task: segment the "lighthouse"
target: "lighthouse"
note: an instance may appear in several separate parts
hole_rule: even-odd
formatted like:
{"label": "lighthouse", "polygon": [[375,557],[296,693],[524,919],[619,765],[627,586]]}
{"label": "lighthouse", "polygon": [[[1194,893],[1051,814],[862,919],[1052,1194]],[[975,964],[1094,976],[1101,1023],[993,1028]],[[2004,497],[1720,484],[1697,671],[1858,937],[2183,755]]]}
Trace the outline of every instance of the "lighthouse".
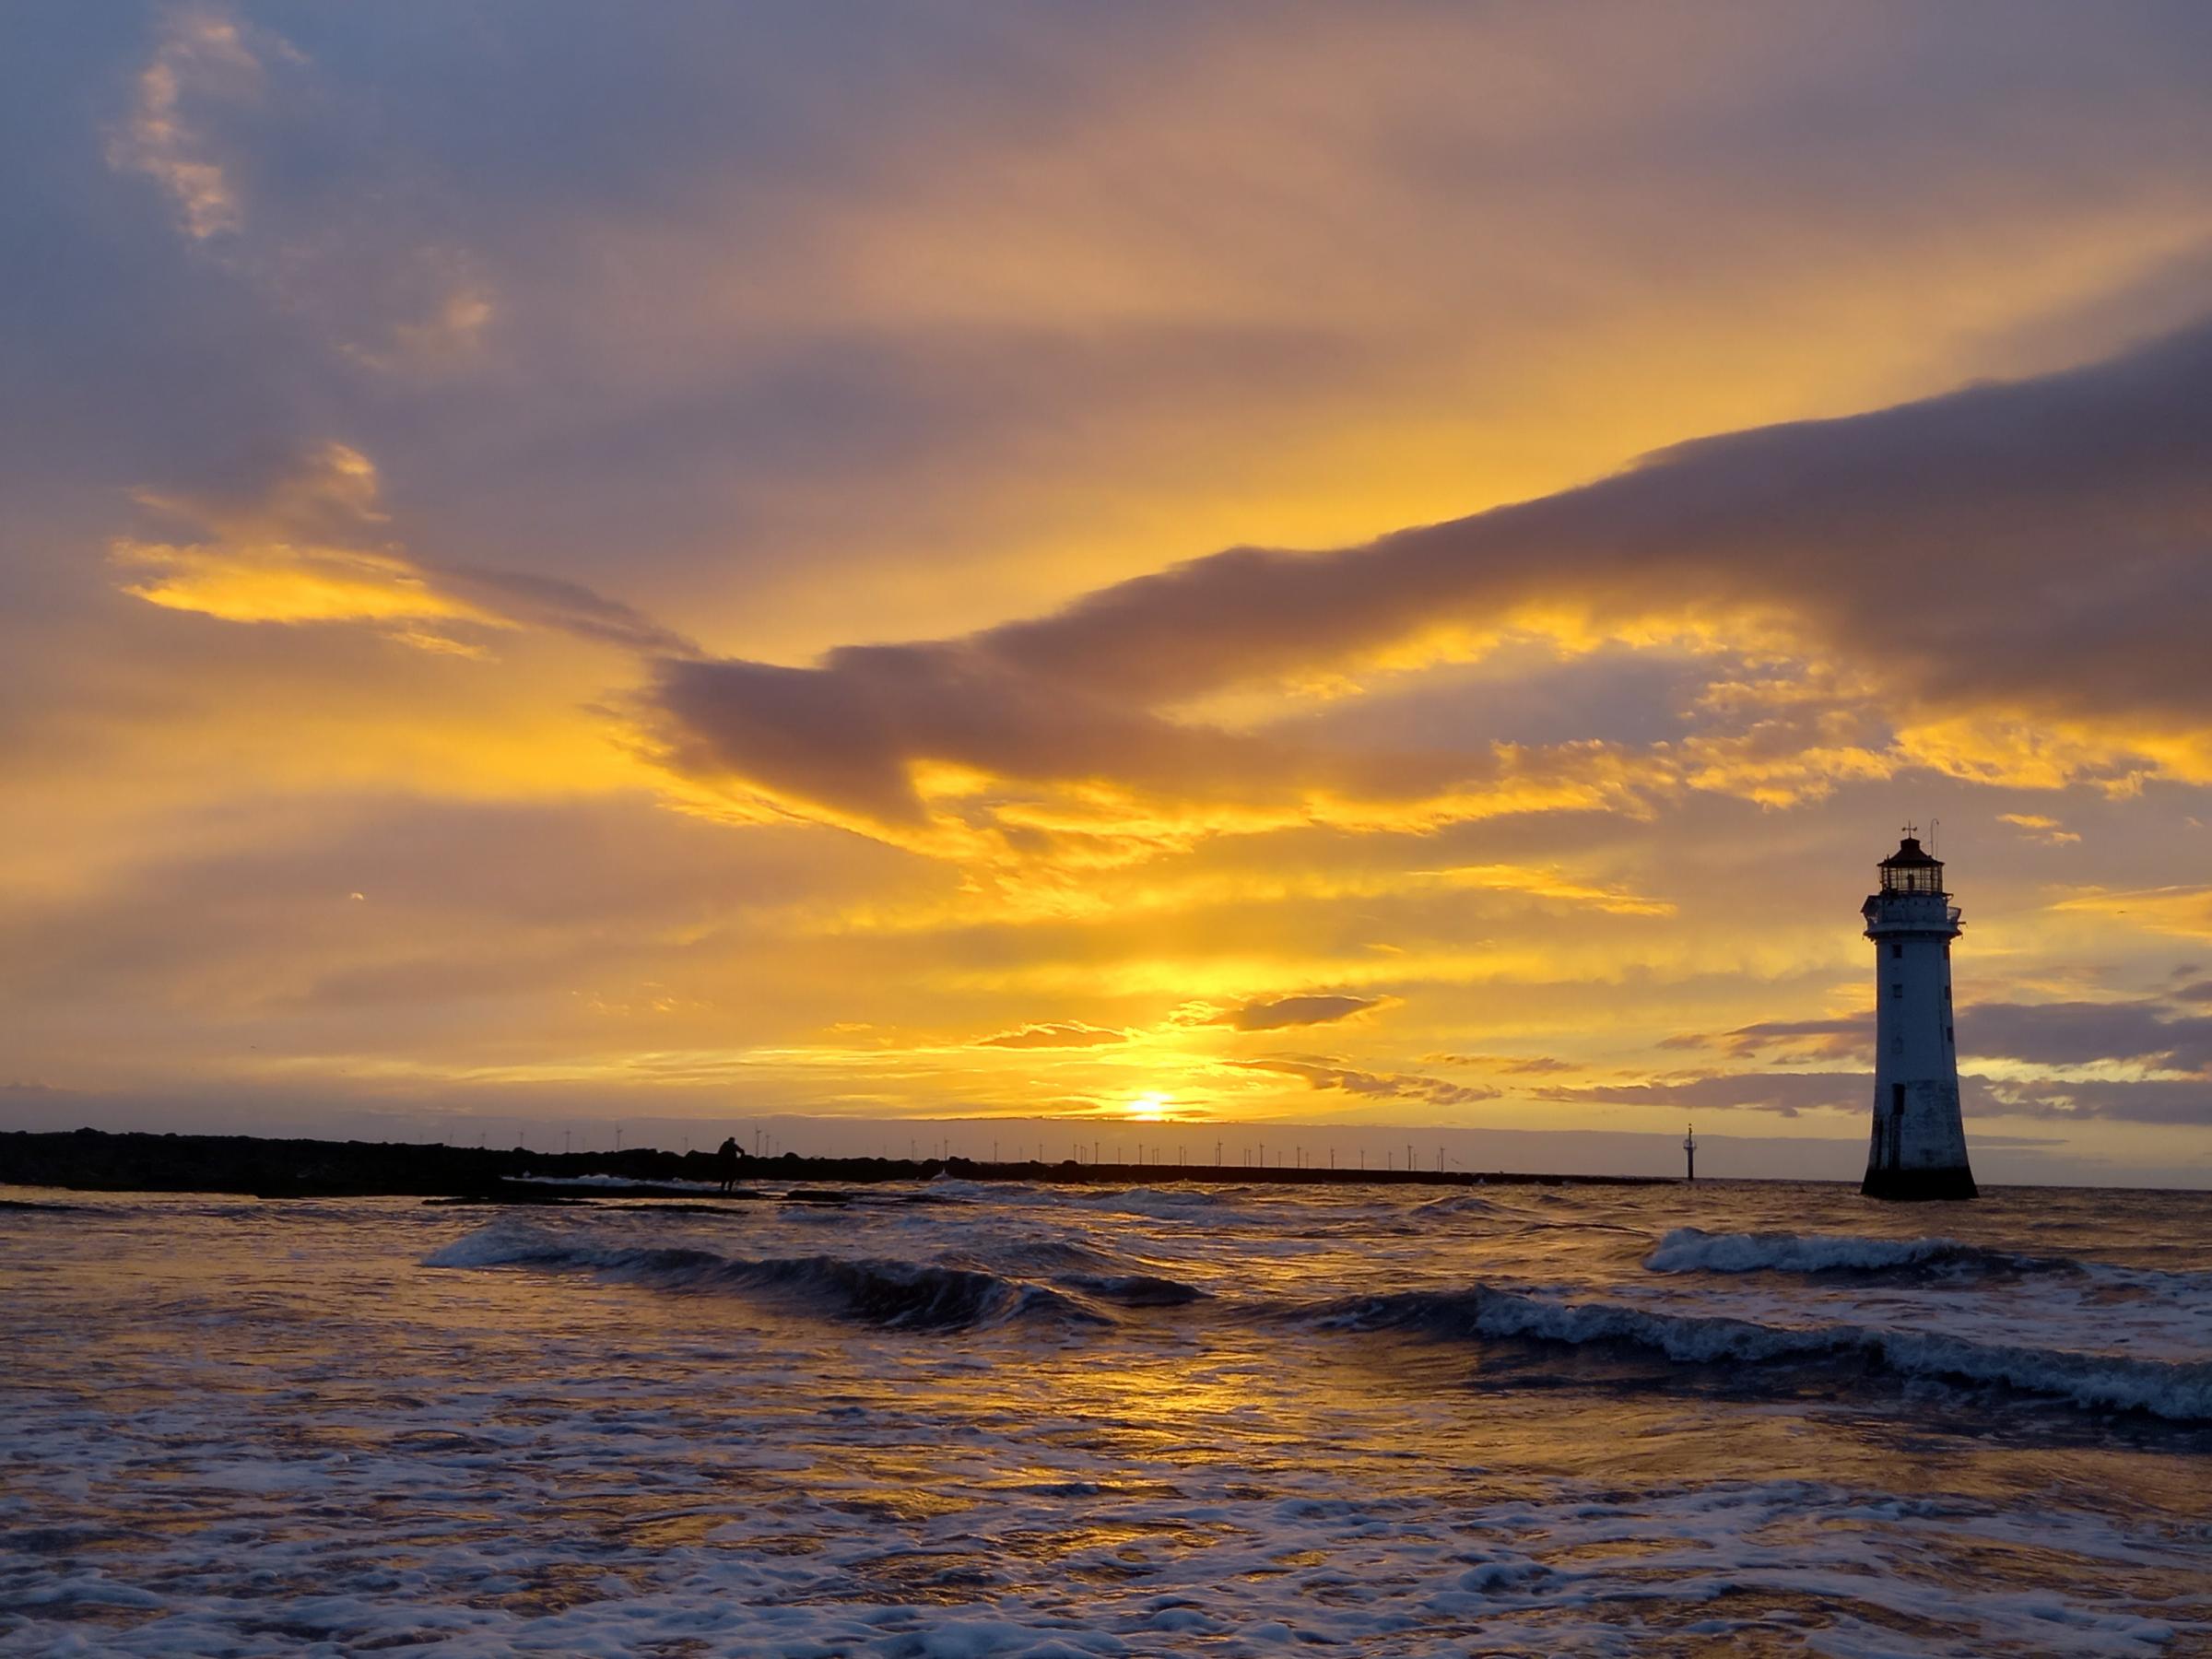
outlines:
{"label": "lighthouse", "polygon": [[1961,933],[1959,912],[1944,888],[1943,865],[1924,850],[1909,825],[1898,851],[1879,863],[1880,887],[1863,905],[1866,936],[1876,947],[1877,1045],[1870,1150],[1862,1193],[1883,1199],[1959,1199],[1977,1196],[1964,1139],[1957,1065],[1950,971],[1951,942]]}

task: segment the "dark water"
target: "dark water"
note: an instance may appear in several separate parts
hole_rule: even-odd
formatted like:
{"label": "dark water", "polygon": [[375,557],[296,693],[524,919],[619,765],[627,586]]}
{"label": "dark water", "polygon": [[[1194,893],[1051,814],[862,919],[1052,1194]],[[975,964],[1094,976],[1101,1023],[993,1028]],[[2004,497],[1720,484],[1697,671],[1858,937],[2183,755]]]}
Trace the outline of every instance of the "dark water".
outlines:
{"label": "dark water", "polygon": [[865,1193],[853,1205],[494,1212],[388,1201],[303,1202],[0,1194],[75,1209],[0,1209],[0,1653],[877,1654],[1801,1653],[1839,1654],[2212,1653],[2212,1197],[2018,1190],[1969,1206],[1880,1207],[1838,1187],[1711,1183],[1695,1191],[1491,1189],[1436,1198],[1388,1189],[1072,1190],[943,1183]]}

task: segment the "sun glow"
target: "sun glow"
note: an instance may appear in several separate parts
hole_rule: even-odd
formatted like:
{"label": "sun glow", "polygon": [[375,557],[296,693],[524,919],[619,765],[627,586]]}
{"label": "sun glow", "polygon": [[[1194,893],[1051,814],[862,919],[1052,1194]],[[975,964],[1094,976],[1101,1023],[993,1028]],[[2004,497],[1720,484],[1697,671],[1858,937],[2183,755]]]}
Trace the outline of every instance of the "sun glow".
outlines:
{"label": "sun glow", "polygon": [[1173,1098],[1166,1092],[1152,1090],[1140,1093],[1130,1101],[1127,1115],[1133,1120],[1144,1122],[1160,1122],[1170,1115]]}

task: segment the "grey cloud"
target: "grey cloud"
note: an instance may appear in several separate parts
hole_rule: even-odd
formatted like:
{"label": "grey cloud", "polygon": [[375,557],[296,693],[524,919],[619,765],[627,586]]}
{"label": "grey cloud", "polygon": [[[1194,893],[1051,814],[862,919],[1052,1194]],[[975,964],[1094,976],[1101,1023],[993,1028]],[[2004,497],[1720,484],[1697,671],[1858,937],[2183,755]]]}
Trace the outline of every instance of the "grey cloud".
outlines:
{"label": "grey cloud", "polygon": [[1537,1075],[1581,1069],[1572,1063],[1552,1056],[1522,1057],[1477,1053],[1438,1053],[1422,1055],[1423,1064],[1464,1065],[1516,1075]]}
{"label": "grey cloud", "polygon": [[1959,1009],[1958,1026],[1961,1053],[1998,1056],[2040,1065],[2076,1066],[2102,1061],[2136,1062],[2167,1070],[2195,1072],[2212,1068],[2212,1015],[2180,1015],[2154,1001],[2077,1002],[2029,1004],[2001,1003],[1977,1004]]}
{"label": "grey cloud", "polygon": [[517,625],[550,629],[668,662],[700,655],[696,643],[628,605],[606,597],[580,583],[541,575],[450,563],[418,557],[395,537],[373,460],[344,443],[259,445],[192,490],[138,489],[135,497],[146,515],[182,539],[182,546],[124,539],[111,545],[128,590],[146,597],[159,592],[185,610],[202,608],[194,592],[201,575],[243,571],[276,581],[330,579],[389,598],[385,609],[334,602],[316,617],[312,607],[279,607],[270,619],[400,623],[457,633]]}
{"label": "grey cloud", "polygon": [[[1976,1003],[1959,1007],[1957,1023],[1961,1053],[2048,1065],[2078,1066],[2103,1062],[2134,1062],[2172,1070],[2194,1071],[2212,1066],[2212,1016],[2186,1016],[2159,999],[2120,1002]],[[1688,1033],[1663,1041],[1661,1048],[1712,1050],[1740,1057],[1780,1052],[1804,1058],[1839,1059],[1862,1056],[1871,1051],[1875,1018],[1868,1012],[1846,1017],[1759,1022],[1720,1033]]]}
{"label": "grey cloud", "polygon": [[[727,660],[663,663],[648,712],[678,771],[756,782],[779,794],[863,815],[888,825],[920,825],[926,815],[908,769],[916,760],[947,762],[1031,782],[1075,785],[1099,782],[1228,806],[1260,798],[1291,802],[1315,787],[1352,790],[1439,784],[1443,779],[1402,756],[1347,757],[1322,767],[1291,745],[1171,719],[1129,700],[1026,672],[973,643],[851,647],[833,652],[819,669]],[[1455,760],[1447,776],[1500,781],[1515,770],[1511,757]]]}
{"label": "grey cloud", "polygon": [[[1492,740],[1545,747],[1594,738],[1638,746],[1678,739],[1689,726],[1691,709],[1717,671],[1711,659],[1648,655],[1618,644],[1568,661],[1540,642],[1503,648],[1482,662],[1430,671],[1406,688],[1326,704],[1287,728],[1326,744],[1378,747],[1419,747],[1440,751],[1487,747]],[[1469,721],[1469,710],[1479,709],[1480,720]]]}
{"label": "grey cloud", "polygon": [[1736,1055],[1751,1055],[1771,1050],[1785,1050],[1806,1057],[1841,1058],[1866,1053],[1872,1041],[1873,1020],[1871,1013],[1839,1018],[1762,1021],[1712,1036],[1670,1039],[1660,1046],[1672,1047],[1701,1046],[1717,1048]]}
{"label": "grey cloud", "polygon": [[1345,1066],[1324,1059],[1284,1058],[1228,1063],[1237,1069],[1277,1074],[1300,1079],[1316,1090],[1335,1090],[1358,1095],[1416,1100],[1435,1106],[1472,1104],[1499,1098],[1502,1091],[1484,1086],[1462,1085],[1418,1074],[1373,1072]]}
{"label": "grey cloud", "polygon": [[334,355],[371,371],[441,376],[473,358],[494,312],[492,285],[466,241],[469,217],[428,155],[392,141],[376,92],[327,73],[284,35],[215,4],[168,7],[112,124],[107,159],[119,173],[148,178],[168,198],[176,227],[193,251],[307,325]]}
{"label": "grey cloud", "polygon": [[[1974,1120],[1981,1114],[2060,1118],[2095,1118],[2151,1124],[2212,1124],[2212,1079],[2159,1079],[2080,1082],[2048,1079],[1995,1079],[1967,1072],[1960,1078],[1971,1141],[1975,1138]],[[1736,1108],[1767,1111],[1790,1118],[1807,1111],[1865,1112],[1868,1107],[1873,1080],[1871,1072],[1752,1072],[1707,1074],[1658,1079],[1641,1084],[1550,1088],[1540,1097],[1570,1103],[1593,1101],[1670,1107],[1682,1110]]]}
{"label": "grey cloud", "polygon": [[918,812],[906,771],[914,759],[957,760],[1003,777],[1189,784],[1202,776],[1285,774],[1311,784],[1315,761],[1275,737],[1222,733],[1166,717],[1179,700],[1346,659],[1444,619],[1483,624],[1535,600],[1576,602],[1603,622],[1654,614],[1778,612],[1814,644],[1842,652],[1914,701],[1963,711],[1992,702],[2053,715],[2194,720],[2212,711],[2212,663],[2202,648],[2212,600],[2212,325],[2204,325],[2100,364],[2013,383],[1981,386],[1858,417],[1766,428],[1670,449],[1618,476],[1555,496],[1324,554],[1240,547],[1101,590],[1053,615],[946,641],[844,649],[805,669],[726,660],[671,665],[656,697],[677,765],[733,772],[779,791],[907,820]]}
{"label": "grey cloud", "polygon": [[1983,1081],[1991,1109],[2019,1115],[2061,1119],[2094,1118],[2157,1124],[2212,1126],[2212,1079],[2136,1079],[2097,1081]]}
{"label": "grey cloud", "polygon": [[976,1046],[1017,1049],[1038,1048],[1088,1048],[1126,1042],[1127,1032],[1091,1026],[1077,1021],[1032,1024],[977,1040]]}
{"label": "grey cloud", "polygon": [[1335,1022],[1383,1005],[1389,998],[1331,994],[1303,994],[1252,1001],[1228,1013],[1221,1021],[1241,1031],[1261,1031]]}
{"label": "grey cloud", "polygon": [[2212,329],[2206,324],[2102,364],[2009,384],[1983,386],[1862,416],[1772,427],[1678,446],[1610,479],[1535,501],[1319,556],[1241,548],[1107,589],[1053,617],[982,634],[982,648],[1035,674],[1157,698],[1189,695],[1392,641],[1419,620],[1489,615],[1507,603],[1565,590],[1618,615],[1725,601],[1818,602],[1817,621],[1888,662],[1903,653],[1933,688],[1971,682],[2018,690],[2048,678],[2062,689],[2200,703],[2212,680],[2194,631],[2212,586],[2200,554],[2212,507]]}
{"label": "grey cloud", "polygon": [[1539,1098],[1565,1102],[1594,1101],[1693,1109],[1747,1109],[1770,1111],[1790,1117],[1809,1110],[1863,1110],[1870,1098],[1872,1073],[1793,1072],[1751,1072],[1699,1075],[1636,1084],[1548,1088],[1538,1091]]}
{"label": "grey cloud", "polygon": [[579,583],[538,575],[433,564],[423,567],[460,594],[482,600],[488,607],[521,619],[647,655],[678,660],[701,654],[695,642],[628,605],[606,597]]}

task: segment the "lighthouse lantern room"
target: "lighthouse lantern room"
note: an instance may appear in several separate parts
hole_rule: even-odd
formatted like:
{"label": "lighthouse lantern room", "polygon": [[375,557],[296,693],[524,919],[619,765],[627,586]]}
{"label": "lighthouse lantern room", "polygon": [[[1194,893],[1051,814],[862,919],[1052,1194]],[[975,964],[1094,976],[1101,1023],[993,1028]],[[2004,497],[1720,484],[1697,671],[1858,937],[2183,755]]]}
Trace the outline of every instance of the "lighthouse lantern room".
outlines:
{"label": "lighthouse lantern room", "polygon": [[1884,1199],[1952,1199],[1976,1196],[1963,1134],[1950,978],[1950,942],[1960,935],[1960,912],[1944,888],[1943,865],[1923,847],[1909,825],[1897,853],[1880,862],[1880,890],[1865,900],[1865,935],[1877,949],[1877,1048],[1870,1153],[1862,1192]]}

